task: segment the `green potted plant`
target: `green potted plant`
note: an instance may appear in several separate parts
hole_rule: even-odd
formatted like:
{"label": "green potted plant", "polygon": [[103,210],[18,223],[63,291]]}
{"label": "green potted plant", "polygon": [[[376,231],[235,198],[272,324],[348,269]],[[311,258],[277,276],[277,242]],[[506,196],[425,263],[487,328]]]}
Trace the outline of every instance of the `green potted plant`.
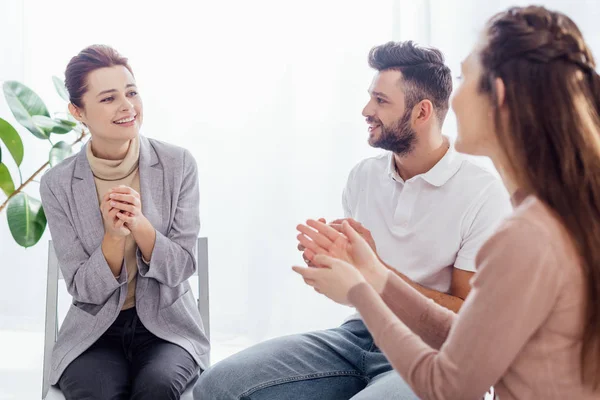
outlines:
{"label": "green potted plant", "polygon": [[[24,156],[24,148],[19,131],[4,119],[0,117],[0,214],[5,211],[8,225],[13,239],[21,246],[26,248],[36,245],[46,229],[46,219],[40,199],[23,192],[24,187],[37,182],[36,178],[47,169],[57,164],[73,153],[73,147],[84,140],[87,135],[85,128],[74,120],[68,112],[51,115],[41,98],[31,89],[18,81],[6,81],[3,85],[3,90],[6,101],[16,121],[22,126],[21,130],[26,130],[37,138],[48,142],[49,148],[48,156],[40,161],[41,166],[30,176],[24,180],[21,171],[21,166]],[[54,85],[60,97],[68,103],[69,99],[63,81],[53,76]],[[6,162],[13,163],[18,173],[18,181],[10,172]],[[64,140],[70,132],[76,133],[76,139]]]}

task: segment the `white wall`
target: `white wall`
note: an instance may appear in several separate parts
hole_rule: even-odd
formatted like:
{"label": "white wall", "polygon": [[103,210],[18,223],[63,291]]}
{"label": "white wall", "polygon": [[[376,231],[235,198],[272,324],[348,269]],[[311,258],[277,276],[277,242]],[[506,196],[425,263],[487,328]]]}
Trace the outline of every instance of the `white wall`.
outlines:
{"label": "white wall", "polygon": [[[7,326],[24,325],[31,327],[39,327],[44,303],[39,301],[43,293],[42,289],[45,282],[45,276],[38,263],[45,255],[45,250],[43,244],[25,251],[12,241],[6,220],[6,215],[4,211],[0,216],[0,269],[3,278],[0,284],[0,329]],[[2,18],[0,25],[0,52],[2,59],[0,66],[0,80],[26,80],[26,54],[24,24],[24,4],[20,1],[9,1],[5,0],[0,2],[0,14]],[[24,180],[43,164],[35,160],[35,154],[41,155],[47,147],[31,134],[24,134],[23,138],[25,149],[25,156],[22,166]],[[16,123],[2,95],[0,101],[0,117],[14,124]],[[4,161],[11,171],[16,185],[19,184],[17,171],[8,152],[4,152]],[[37,187],[32,186],[30,193],[37,195]],[[4,201],[5,197],[1,193],[0,201]]]}
{"label": "white wall", "polygon": [[[289,268],[302,260],[295,248],[295,225],[308,217],[340,217],[341,191],[350,168],[362,158],[377,153],[366,144],[366,129],[361,113],[372,75],[365,61],[369,47],[390,40],[414,39],[440,47],[456,75],[460,61],[468,53],[487,17],[515,2],[503,0],[492,5],[475,0],[387,0],[353,1],[343,0],[290,2],[261,0],[204,2],[177,0],[150,5],[148,1],[0,0],[0,55],[0,80],[21,80],[40,94],[52,111],[62,111],[64,105],[54,91],[51,75],[61,75],[70,57],[90,43],[110,43],[131,59],[145,104],[144,134],[189,148],[197,159],[200,170],[202,234],[209,236],[213,335],[217,342],[238,341],[243,346],[278,335],[335,326],[350,311],[315,295]],[[0,217],[0,329],[17,331],[33,350],[23,354],[23,344],[3,343],[0,354],[9,354],[6,363],[0,363],[0,376],[19,365],[16,356],[31,355],[27,365],[40,365],[45,293],[46,260],[48,233],[36,247],[24,251],[11,240],[4,214]],[[599,2],[555,0],[541,2],[567,12],[580,26],[596,53],[600,55],[600,37],[596,27],[600,14]],[[25,156],[22,173],[26,178],[39,166],[50,146],[24,131]],[[450,115],[445,126],[446,135],[455,136],[455,119]],[[0,116],[14,123],[4,101],[0,98]],[[37,195],[37,185],[31,185],[30,192]]]}

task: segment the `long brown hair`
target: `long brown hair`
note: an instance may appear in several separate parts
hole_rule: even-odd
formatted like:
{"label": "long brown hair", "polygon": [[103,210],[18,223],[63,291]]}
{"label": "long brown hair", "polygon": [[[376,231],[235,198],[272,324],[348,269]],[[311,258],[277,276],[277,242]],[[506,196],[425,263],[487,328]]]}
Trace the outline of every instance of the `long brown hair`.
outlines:
{"label": "long brown hair", "polygon": [[[562,13],[534,6],[523,8],[512,8],[491,18],[486,27],[486,42],[480,54],[483,70],[481,90],[489,95],[496,107],[495,112],[498,140],[511,166],[511,172],[520,187],[533,194],[553,210],[569,233],[580,256],[587,284],[585,322],[583,330],[581,360],[583,382],[597,390],[600,379],[600,105],[600,78],[595,70],[595,61],[576,24]],[[505,85],[505,103],[509,113],[507,126],[503,126],[500,117],[495,81],[499,77]]]}

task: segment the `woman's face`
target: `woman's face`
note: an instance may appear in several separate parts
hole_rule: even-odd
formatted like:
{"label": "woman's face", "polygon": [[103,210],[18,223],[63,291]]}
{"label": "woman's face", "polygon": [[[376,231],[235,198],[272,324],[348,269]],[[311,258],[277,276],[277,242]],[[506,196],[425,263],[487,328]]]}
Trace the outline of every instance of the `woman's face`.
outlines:
{"label": "woman's face", "polygon": [[76,107],[71,104],[70,109],[75,118],[86,125],[95,141],[114,142],[122,142],[130,140],[138,135],[143,121],[143,107],[142,100],[137,90],[135,79],[128,69],[122,65],[93,70],[87,77],[87,90],[82,99],[83,108]]}
{"label": "woman's face", "polygon": [[476,48],[461,64],[461,81],[451,101],[451,106],[455,113],[457,121],[457,138],[455,144],[457,151],[468,154],[482,156],[491,156],[497,147],[497,143],[494,120],[494,108],[488,94],[483,92],[480,88],[480,84],[482,77],[483,68],[480,61],[479,53]]}

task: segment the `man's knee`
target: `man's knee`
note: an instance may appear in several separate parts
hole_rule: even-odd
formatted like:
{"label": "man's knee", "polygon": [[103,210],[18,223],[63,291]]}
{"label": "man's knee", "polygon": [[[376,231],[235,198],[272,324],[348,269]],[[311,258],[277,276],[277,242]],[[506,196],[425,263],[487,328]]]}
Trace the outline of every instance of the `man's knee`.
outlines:
{"label": "man's knee", "polygon": [[199,399],[213,399],[236,400],[248,398],[280,398],[273,393],[280,389],[289,394],[291,386],[284,383],[293,383],[297,380],[304,380],[304,376],[311,376],[322,372],[318,365],[326,350],[320,345],[324,340],[322,336],[327,337],[328,332],[313,332],[305,334],[282,337],[263,342],[242,351],[214,365],[203,373],[195,387],[195,397]]}
{"label": "man's knee", "polygon": [[212,399],[237,400],[244,391],[244,386],[247,382],[242,381],[239,373],[239,369],[244,367],[237,363],[234,356],[219,362],[206,370],[200,376],[198,381],[195,386],[194,393],[194,398],[210,400]]}

